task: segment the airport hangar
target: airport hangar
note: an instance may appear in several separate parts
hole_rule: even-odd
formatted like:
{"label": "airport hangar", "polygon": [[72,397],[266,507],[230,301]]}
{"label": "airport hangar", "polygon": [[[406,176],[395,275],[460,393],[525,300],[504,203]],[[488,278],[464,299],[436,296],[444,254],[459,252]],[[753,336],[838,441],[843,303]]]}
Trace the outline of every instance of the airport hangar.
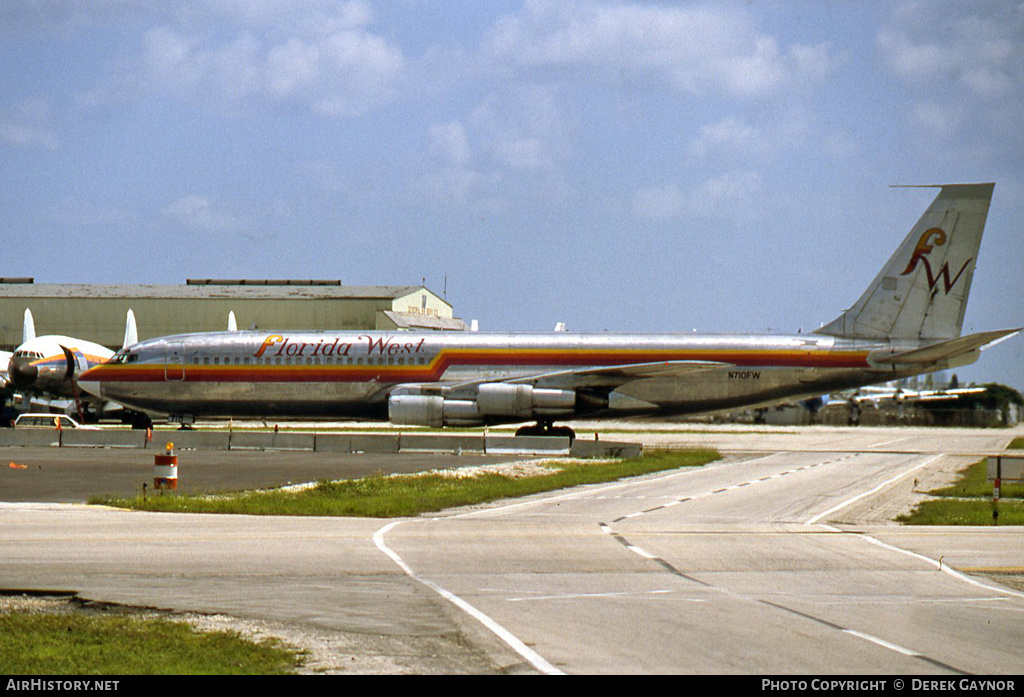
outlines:
{"label": "airport hangar", "polygon": [[12,350],[21,343],[25,308],[31,309],[37,335],[58,334],[93,341],[115,350],[123,346],[127,312],[131,308],[136,318],[139,340],[174,334],[226,330],[230,311],[235,313],[238,329],[371,330],[466,330],[465,322],[453,316],[452,305],[424,286],[346,286],[335,280],[189,279],[185,285],[135,285],[37,284],[30,278],[0,278],[0,350]]}

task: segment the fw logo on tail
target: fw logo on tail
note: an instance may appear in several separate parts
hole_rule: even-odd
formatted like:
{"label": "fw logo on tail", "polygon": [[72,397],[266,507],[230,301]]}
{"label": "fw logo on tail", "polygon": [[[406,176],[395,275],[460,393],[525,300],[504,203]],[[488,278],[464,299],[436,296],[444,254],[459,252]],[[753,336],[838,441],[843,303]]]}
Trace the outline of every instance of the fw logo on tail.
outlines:
{"label": "fw logo on tail", "polygon": [[928,258],[935,246],[945,245],[947,237],[945,231],[935,226],[922,234],[906,269],[901,275],[908,275],[914,271],[919,261],[923,263],[927,277],[930,290],[934,290],[940,278],[943,282],[944,291],[947,295],[955,285],[973,258],[968,259],[954,277],[950,280],[950,271],[948,261],[940,267],[938,275],[934,274]]}

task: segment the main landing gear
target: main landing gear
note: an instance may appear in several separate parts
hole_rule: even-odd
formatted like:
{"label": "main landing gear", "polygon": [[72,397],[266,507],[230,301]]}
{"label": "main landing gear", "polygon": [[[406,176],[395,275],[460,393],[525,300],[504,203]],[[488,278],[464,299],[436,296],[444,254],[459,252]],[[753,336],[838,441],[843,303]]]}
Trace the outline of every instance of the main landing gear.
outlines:
{"label": "main landing gear", "polygon": [[539,420],[537,424],[529,426],[520,427],[516,432],[516,436],[533,436],[564,437],[571,440],[575,439],[575,434],[574,430],[568,427],[554,427],[551,420]]}

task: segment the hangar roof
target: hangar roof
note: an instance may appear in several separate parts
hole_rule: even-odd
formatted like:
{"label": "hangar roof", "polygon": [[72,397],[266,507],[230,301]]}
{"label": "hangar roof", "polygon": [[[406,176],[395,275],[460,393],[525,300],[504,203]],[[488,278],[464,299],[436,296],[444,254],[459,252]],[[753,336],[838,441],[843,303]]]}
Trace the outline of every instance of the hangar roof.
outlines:
{"label": "hangar roof", "polygon": [[243,284],[135,285],[0,283],[0,297],[33,298],[156,298],[160,299],[243,298],[311,299],[316,300],[345,299],[397,299],[419,291],[432,292],[422,286],[371,286],[260,284],[250,282]]}

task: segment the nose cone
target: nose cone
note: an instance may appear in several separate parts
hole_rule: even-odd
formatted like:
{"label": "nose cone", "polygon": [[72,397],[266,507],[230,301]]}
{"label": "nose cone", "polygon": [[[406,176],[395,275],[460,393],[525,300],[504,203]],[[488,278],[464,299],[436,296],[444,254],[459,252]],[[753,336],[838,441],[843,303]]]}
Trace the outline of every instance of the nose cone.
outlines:
{"label": "nose cone", "polygon": [[11,358],[8,371],[11,384],[17,389],[27,389],[33,386],[38,378],[38,368],[32,364],[32,358],[25,356],[19,356]]}

